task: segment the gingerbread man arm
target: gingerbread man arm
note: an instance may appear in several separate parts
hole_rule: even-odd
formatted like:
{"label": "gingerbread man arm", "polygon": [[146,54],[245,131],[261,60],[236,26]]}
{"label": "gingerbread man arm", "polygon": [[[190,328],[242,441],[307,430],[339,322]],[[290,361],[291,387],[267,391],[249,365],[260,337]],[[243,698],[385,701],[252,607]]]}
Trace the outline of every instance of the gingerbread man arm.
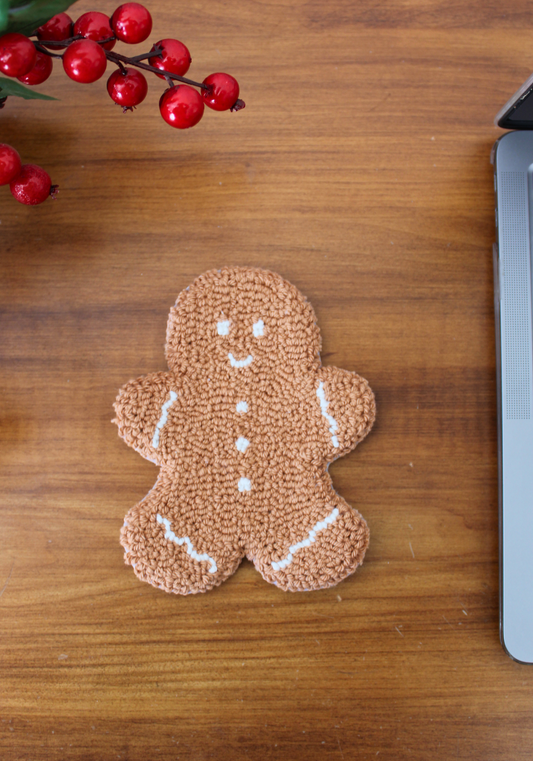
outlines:
{"label": "gingerbread man arm", "polygon": [[177,404],[178,396],[182,396],[177,377],[173,373],[160,372],[141,377],[128,383],[121,388],[114,404],[116,415],[114,422],[118,425],[120,435],[126,443],[147,459],[159,465],[166,461],[165,428],[170,416],[174,417],[182,404]]}
{"label": "gingerbread man arm", "polygon": [[329,462],[351,451],[370,431],[374,422],[376,412],[374,395],[367,381],[355,373],[334,367],[324,367],[319,370],[315,391],[321,418],[319,424],[320,454]]}

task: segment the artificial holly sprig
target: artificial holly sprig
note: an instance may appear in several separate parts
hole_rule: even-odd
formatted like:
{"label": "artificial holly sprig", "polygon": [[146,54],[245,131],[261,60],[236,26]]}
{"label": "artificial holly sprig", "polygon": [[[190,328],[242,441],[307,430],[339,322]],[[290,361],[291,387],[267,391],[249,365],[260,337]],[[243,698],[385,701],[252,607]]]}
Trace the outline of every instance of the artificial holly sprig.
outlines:
{"label": "artificial holly sprig", "polygon": [[[108,93],[114,102],[122,106],[124,112],[131,111],[145,99],[149,87],[142,71],[149,72],[166,81],[168,86],[160,98],[159,107],[162,118],[170,125],[179,129],[186,129],[198,123],[203,115],[205,105],[216,111],[238,111],[246,106],[240,98],[238,82],[229,74],[215,72],[199,83],[185,77],[192,59],[186,46],[178,40],[168,38],[157,41],[148,53],[128,57],[112,50],[117,40],[130,44],[137,44],[146,40],[152,29],[152,19],[148,10],[137,2],[127,2],[117,8],[111,17],[96,11],[85,13],[74,23],[69,15],[61,11],[28,36],[17,32],[9,32],[0,38],[0,71],[23,84],[31,86],[43,83],[51,75],[54,59],[61,59],[64,71],[71,79],[80,83],[91,83],[101,79],[110,60],[118,67],[107,80]],[[41,200],[24,200],[13,192],[13,184],[18,177],[6,181],[7,170],[2,183],[2,159],[0,155],[0,184],[10,183],[12,193],[25,203],[40,204]],[[4,105],[7,95],[19,94],[14,87],[2,87],[4,80],[0,79],[0,109]]]}
{"label": "artificial holly sprig", "polygon": [[[127,77],[126,66],[132,66],[154,74],[166,80],[170,87],[174,87],[176,81],[200,89],[205,104],[216,110],[241,110],[245,105],[238,97],[238,82],[228,74],[215,74],[201,83],[184,77],[192,60],[186,45],[175,39],[164,39],[157,42],[148,53],[130,57],[112,51],[117,39],[129,44],[136,44],[148,38],[152,28],[151,15],[145,7],[134,1],[119,6],[110,18],[102,13],[93,11],[83,14],[74,24],[66,13],[58,14],[36,31],[34,45],[42,56],[61,57],[66,74],[77,82],[89,83],[99,79],[105,70],[106,59],[118,64],[122,77]],[[139,104],[146,95],[147,90],[142,77],[138,74],[123,81],[115,74],[113,88],[108,84],[109,95],[128,110]],[[168,121],[174,126],[185,128],[192,126],[196,121],[184,118]],[[198,98],[185,91],[180,96],[193,103]],[[50,52],[62,48],[66,51],[62,54]],[[118,90],[128,90],[127,97]],[[192,110],[200,110],[200,119],[204,108]],[[147,58],[150,63],[143,63]]]}

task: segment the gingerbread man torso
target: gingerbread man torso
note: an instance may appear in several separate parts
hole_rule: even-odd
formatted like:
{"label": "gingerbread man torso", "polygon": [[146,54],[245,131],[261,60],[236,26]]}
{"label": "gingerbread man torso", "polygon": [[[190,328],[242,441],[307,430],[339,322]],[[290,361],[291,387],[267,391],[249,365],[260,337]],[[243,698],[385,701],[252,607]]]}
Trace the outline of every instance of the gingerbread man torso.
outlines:
{"label": "gingerbread man torso", "polygon": [[202,276],[180,297],[170,316],[167,334],[167,357],[172,371],[143,377],[123,387],[115,405],[120,434],[136,450],[162,467],[155,487],[126,517],[121,539],[129,562],[141,579],[179,594],[208,590],[232,574],[244,556],[251,559],[265,578],[285,589],[298,590],[328,587],[355,570],[365,553],[369,532],[361,516],[334,492],[326,465],[354,447],[369,432],[374,416],[374,399],[367,383],[354,373],[320,366],[318,330],[312,309],[299,292],[276,275],[257,270],[228,269]]}

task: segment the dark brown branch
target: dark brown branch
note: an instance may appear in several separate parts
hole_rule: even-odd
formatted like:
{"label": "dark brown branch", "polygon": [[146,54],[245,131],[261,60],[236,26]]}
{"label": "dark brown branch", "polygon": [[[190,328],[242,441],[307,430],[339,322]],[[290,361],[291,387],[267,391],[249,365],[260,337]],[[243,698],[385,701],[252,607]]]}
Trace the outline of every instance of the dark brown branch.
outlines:
{"label": "dark brown branch", "polygon": [[[196,82],[189,79],[143,63],[136,59],[140,57],[133,58],[129,58],[113,51],[109,51],[104,49],[107,59],[118,63],[122,62],[156,74],[162,75],[167,79],[176,80],[186,84],[201,88],[201,89],[210,90],[209,86],[205,84]],[[153,53],[148,57],[153,57],[157,54]]]}
{"label": "dark brown branch", "polygon": [[41,43],[35,41],[33,42],[35,49],[53,58],[62,58],[62,55],[58,53],[54,53],[43,46]]}
{"label": "dark brown branch", "polygon": [[35,46],[39,45],[43,46],[47,46],[54,49],[66,48],[73,42],[82,39],[86,38],[80,34],[67,39],[57,41],[53,40],[44,40],[32,41]]}

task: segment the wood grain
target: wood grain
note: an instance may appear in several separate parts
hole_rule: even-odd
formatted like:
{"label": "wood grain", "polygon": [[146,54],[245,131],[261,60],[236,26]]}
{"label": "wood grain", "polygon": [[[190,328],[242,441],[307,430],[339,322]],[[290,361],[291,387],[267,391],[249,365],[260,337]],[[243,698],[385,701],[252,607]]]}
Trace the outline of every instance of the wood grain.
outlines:
{"label": "wood grain", "polygon": [[[522,1],[453,3],[435,0],[225,2],[153,0],[154,40],[173,33],[191,47],[191,77],[223,69],[237,76],[247,108],[238,114],[207,114],[197,128],[177,134],[156,113],[161,87],[153,80],[147,102],[125,117],[108,99],[102,83],[76,86],[57,68],[46,89],[58,102],[9,101],[1,116],[1,140],[15,145],[25,161],[42,164],[61,187],[59,200],[28,210],[1,188],[1,351],[0,757],[6,761],[203,759],[301,760],[336,759],[512,761],[533,756],[533,671],[507,658],[498,640],[496,404],[491,249],[495,234],[490,148],[500,132],[491,124],[495,113],[533,69],[531,6]],[[118,537],[124,514],[152,487],[157,470],[121,442],[111,421],[116,391],[128,379],[165,368],[163,346],[168,308],[198,273],[226,264],[268,267],[293,282],[314,304],[322,330],[324,362],[357,371],[371,381],[379,409],[375,429],[358,450],[331,466],[335,486],[369,521],[372,541],[363,568],[336,588],[309,594],[286,594],[266,584],[247,561],[219,590],[181,599],[141,584],[123,563]],[[74,17],[95,7],[83,0],[72,9]],[[98,10],[111,13],[115,4],[100,0]]]}

